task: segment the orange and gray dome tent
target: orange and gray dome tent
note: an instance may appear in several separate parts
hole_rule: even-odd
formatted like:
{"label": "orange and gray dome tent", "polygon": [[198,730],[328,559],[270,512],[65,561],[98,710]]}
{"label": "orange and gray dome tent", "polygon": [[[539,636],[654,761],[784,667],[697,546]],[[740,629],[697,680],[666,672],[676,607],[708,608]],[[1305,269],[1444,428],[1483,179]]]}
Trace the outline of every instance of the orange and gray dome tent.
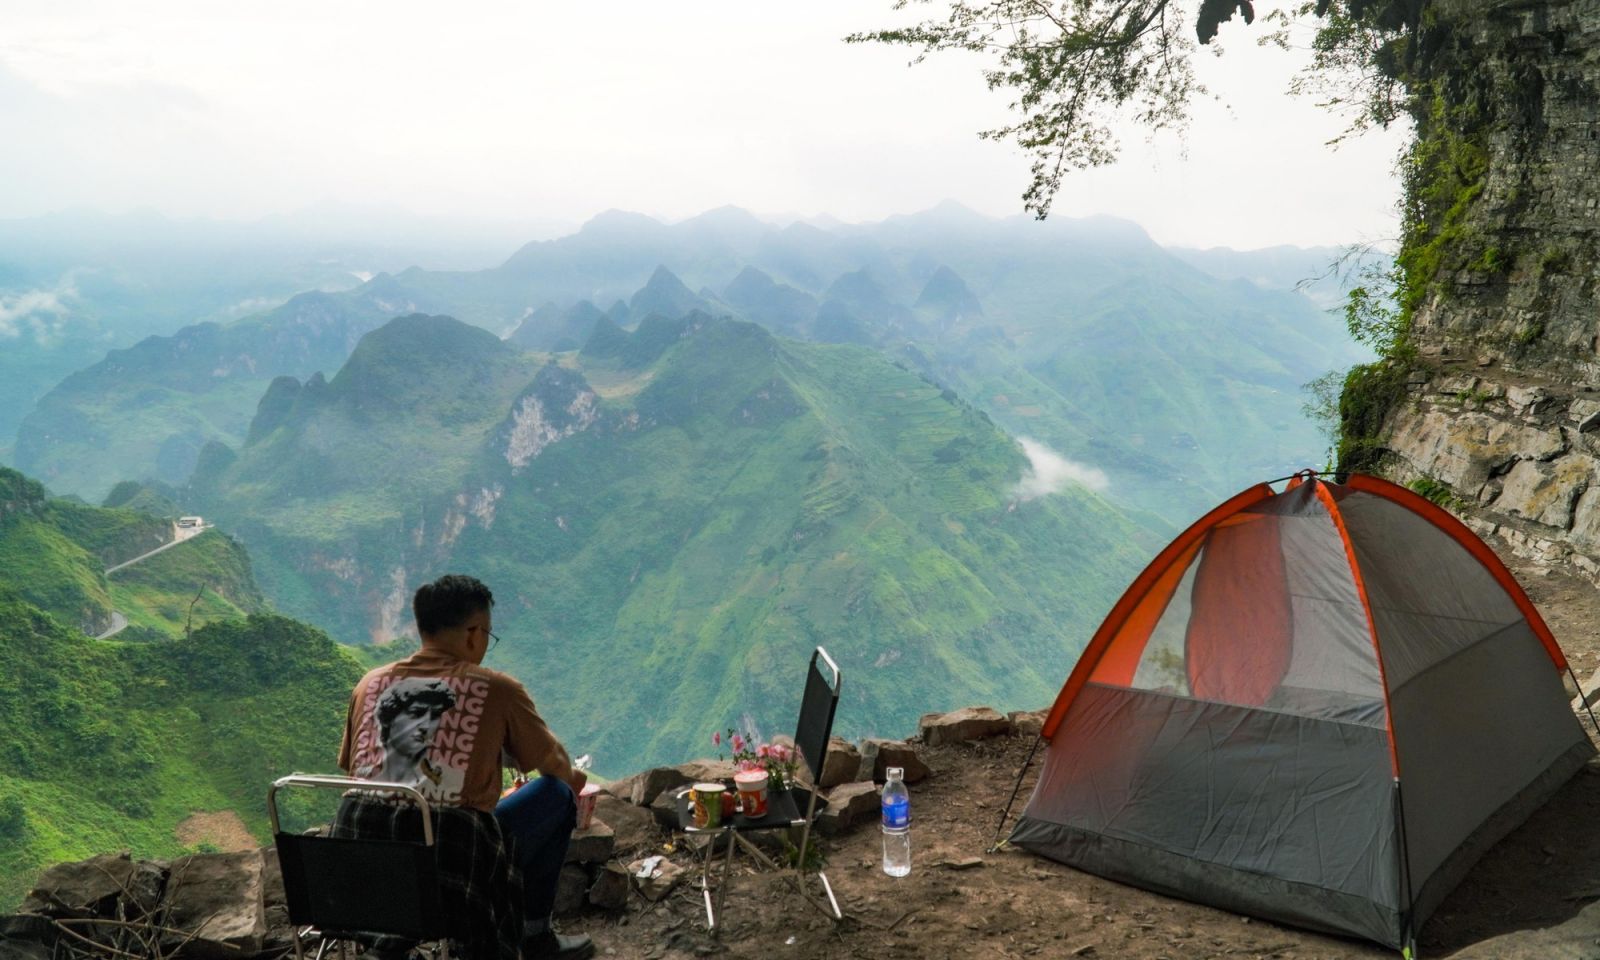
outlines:
{"label": "orange and gray dome tent", "polygon": [[1519,824],[1596,752],[1562,689],[1566,658],[1528,597],[1490,548],[1452,515],[1401,486],[1358,474],[1336,484],[1306,470],[1279,492],[1260,483],[1215,508],[1166,547],[1131,585],[1089,642],[1044,721],[1044,767],[1009,844],[1115,880],[1225,909],[1414,950],[1415,932],[1485,850]]}

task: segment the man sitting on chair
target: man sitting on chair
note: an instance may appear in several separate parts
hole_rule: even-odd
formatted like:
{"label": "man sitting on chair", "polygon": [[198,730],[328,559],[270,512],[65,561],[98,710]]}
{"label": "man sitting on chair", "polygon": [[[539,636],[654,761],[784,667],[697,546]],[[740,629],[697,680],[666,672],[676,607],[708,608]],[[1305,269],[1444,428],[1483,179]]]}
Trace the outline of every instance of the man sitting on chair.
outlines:
{"label": "man sitting on chair", "polygon": [[[460,921],[460,941],[469,956],[500,960],[589,957],[595,950],[589,936],[558,936],[549,923],[557,882],[576,819],[575,797],[587,780],[537,712],[525,688],[513,678],[480,665],[491,644],[492,592],[476,578],[450,574],[417,589],[412,606],[423,646],[414,656],[367,672],[352,693],[338,765],[356,778],[412,785],[437,806],[436,839],[445,905]],[[333,828],[336,836],[421,839],[421,824],[415,805],[364,797],[347,797]],[[501,800],[502,757],[523,772],[538,770],[541,776]],[[406,947],[380,942],[379,953],[402,953]]]}

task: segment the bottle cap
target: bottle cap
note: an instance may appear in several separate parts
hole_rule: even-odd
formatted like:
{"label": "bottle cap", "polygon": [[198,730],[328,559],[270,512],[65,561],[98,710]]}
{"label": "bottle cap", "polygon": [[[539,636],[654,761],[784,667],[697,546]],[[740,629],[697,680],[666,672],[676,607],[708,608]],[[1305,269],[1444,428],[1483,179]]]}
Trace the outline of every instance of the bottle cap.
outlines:
{"label": "bottle cap", "polygon": [[903,767],[887,767],[886,772],[887,779],[903,779],[904,771]]}

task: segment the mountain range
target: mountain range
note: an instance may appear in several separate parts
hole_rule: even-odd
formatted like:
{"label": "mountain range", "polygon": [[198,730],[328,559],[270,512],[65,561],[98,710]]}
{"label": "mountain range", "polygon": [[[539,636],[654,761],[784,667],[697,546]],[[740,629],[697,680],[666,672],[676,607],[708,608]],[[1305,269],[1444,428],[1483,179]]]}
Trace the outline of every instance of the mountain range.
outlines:
{"label": "mountain range", "polygon": [[1062,481],[1050,492],[1023,489],[1034,468],[1018,444],[957,394],[865,347],[788,341],[756,324],[694,313],[672,321],[653,314],[628,332],[603,319],[579,351],[557,355],[528,354],[478,328],[443,316],[402,316],[367,335],[332,380],[276,381],[237,451],[216,443],[204,452],[187,501],[247,543],[265,592],[284,613],[325,626],[342,640],[384,644],[409,632],[407,601],[416,584],[453,569],[476,574],[498,590],[496,663],[528,682],[557,730],[607,769],[697,755],[712,730],[737,721],[780,732],[796,711],[796,676],[811,646],[826,645],[851,679],[838,721],[845,732],[901,731],[933,696],[1023,706],[1045,698],[1154,539],[1083,486]]}
{"label": "mountain range", "polygon": [[[731,207],[668,226],[638,214],[609,211],[568,236],[527,244],[494,269],[474,271],[407,270],[374,278],[358,290],[298,299],[266,314],[212,329],[196,326],[117,353],[67,379],[40,401],[18,430],[14,462],[59,490],[97,500],[122,478],[184,483],[204,442],[242,443],[255,400],[273,376],[331,375],[362,333],[403,312],[447,313],[535,351],[570,352],[586,341],[602,317],[628,330],[653,313],[674,320],[692,311],[751,320],[790,338],[869,345],[960,393],[1013,433],[1032,437],[1108,476],[1107,496],[1176,525],[1247,482],[1321,462],[1327,444],[1301,410],[1300,384],[1361,357],[1338,324],[1298,293],[1208,275],[1159,247],[1134,225],[1114,220],[993,220],[950,205],[865,226],[772,225]],[[333,318],[307,321],[307,310]]]}

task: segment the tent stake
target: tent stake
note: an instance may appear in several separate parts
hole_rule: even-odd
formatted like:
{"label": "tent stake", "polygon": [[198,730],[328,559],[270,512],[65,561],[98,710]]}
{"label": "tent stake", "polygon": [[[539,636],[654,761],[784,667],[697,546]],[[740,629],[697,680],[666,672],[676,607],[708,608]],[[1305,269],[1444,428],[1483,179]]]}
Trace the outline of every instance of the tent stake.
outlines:
{"label": "tent stake", "polygon": [[1019,773],[1011,795],[1002,813],[994,836],[994,840],[987,852],[993,853],[999,850],[1001,844],[1000,835],[1009,812],[1020,790],[1021,785],[1039,744],[1043,740],[1042,733],[1037,736]]}
{"label": "tent stake", "polygon": [[1597,720],[1591,705],[1569,662],[1567,666],[1567,672],[1572,679],[1575,687],[1578,691],[1578,699],[1583,703],[1585,711],[1589,716],[1597,732],[1600,733],[1600,720]]}

